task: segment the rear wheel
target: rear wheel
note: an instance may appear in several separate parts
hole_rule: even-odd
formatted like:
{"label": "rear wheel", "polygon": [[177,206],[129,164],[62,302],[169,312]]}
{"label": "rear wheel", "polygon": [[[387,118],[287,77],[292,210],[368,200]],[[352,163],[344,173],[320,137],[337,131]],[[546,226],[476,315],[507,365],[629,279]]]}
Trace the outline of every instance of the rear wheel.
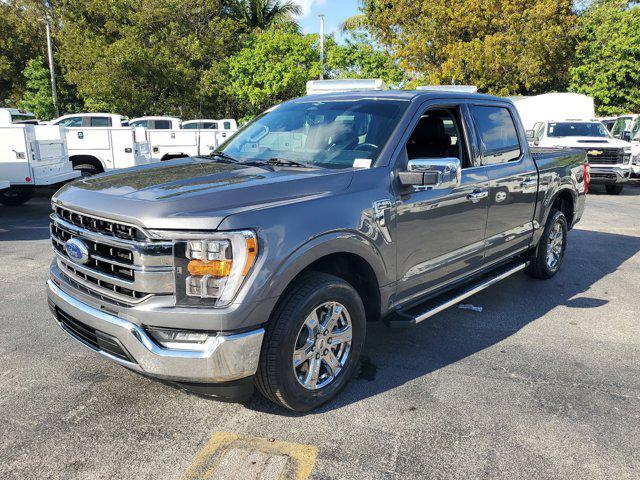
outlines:
{"label": "rear wheel", "polygon": [[300,278],[296,286],[287,292],[270,320],[264,341],[256,381],[257,387],[266,398],[291,410],[303,412],[316,408],[335,396],[355,372],[364,343],[366,323],[364,306],[357,292],[351,285],[339,278],[327,274],[314,272]]}
{"label": "rear wheel", "polygon": [[98,167],[92,164],[79,164],[74,166],[74,170],[81,171],[81,178],[84,178],[99,174],[102,171]]}
{"label": "rear wheel", "polygon": [[542,279],[548,279],[554,276],[560,268],[564,258],[567,240],[568,226],[565,215],[561,211],[553,210],[550,214],[546,225],[534,255],[530,262],[527,272],[531,277]]}
{"label": "rear wheel", "polygon": [[624,185],[605,185],[605,189],[608,194],[613,195],[618,195],[623,191]]}
{"label": "rear wheel", "polygon": [[0,191],[0,203],[6,206],[18,206],[25,203],[32,198],[33,194],[33,188],[11,187]]}

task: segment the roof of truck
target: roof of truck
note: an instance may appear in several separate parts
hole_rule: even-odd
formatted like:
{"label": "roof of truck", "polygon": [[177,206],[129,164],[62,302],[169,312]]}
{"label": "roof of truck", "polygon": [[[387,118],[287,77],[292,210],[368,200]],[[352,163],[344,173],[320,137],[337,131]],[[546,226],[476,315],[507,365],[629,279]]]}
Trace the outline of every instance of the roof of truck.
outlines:
{"label": "roof of truck", "polygon": [[297,98],[291,101],[296,102],[303,102],[315,100],[337,100],[360,99],[379,99],[400,100],[413,101],[414,99],[443,98],[459,99],[460,98],[476,98],[480,100],[505,100],[502,98],[485,94],[438,90],[359,90],[353,91],[315,94]]}

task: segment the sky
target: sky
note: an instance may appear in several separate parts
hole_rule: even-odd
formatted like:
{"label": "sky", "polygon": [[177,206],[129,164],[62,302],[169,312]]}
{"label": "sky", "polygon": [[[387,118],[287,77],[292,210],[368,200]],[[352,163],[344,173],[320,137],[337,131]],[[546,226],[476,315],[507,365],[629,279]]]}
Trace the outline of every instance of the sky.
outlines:
{"label": "sky", "polygon": [[298,19],[300,25],[303,33],[319,33],[319,21],[318,14],[325,14],[325,34],[335,33],[338,40],[340,36],[338,25],[346,18],[358,13],[358,0],[296,0],[294,1],[302,7],[302,14]]}

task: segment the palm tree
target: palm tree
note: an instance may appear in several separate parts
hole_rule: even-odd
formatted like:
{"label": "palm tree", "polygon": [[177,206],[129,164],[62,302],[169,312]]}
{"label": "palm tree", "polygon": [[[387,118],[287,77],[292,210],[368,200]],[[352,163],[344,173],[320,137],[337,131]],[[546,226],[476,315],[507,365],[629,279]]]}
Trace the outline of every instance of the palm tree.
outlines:
{"label": "palm tree", "polygon": [[291,0],[223,0],[224,8],[227,16],[236,20],[245,22],[249,28],[253,29],[257,28],[264,29],[272,25],[278,25],[295,23],[294,17],[301,13],[301,7]]}

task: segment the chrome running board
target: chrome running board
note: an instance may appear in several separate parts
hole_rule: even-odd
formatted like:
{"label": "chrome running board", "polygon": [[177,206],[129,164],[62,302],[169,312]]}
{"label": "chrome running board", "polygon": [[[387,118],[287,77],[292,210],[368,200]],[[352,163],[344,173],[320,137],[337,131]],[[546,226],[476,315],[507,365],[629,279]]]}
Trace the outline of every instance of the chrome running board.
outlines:
{"label": "chrome running board", "polygon": [[403,328],[413,326],[433,316],[471,296],[518,272],[523,270],[528,266],[528,262],[517,261],[496,269],[472,283],[454,289],[413,307],[398,311],[388,322],[389,327],[394,328]]}

